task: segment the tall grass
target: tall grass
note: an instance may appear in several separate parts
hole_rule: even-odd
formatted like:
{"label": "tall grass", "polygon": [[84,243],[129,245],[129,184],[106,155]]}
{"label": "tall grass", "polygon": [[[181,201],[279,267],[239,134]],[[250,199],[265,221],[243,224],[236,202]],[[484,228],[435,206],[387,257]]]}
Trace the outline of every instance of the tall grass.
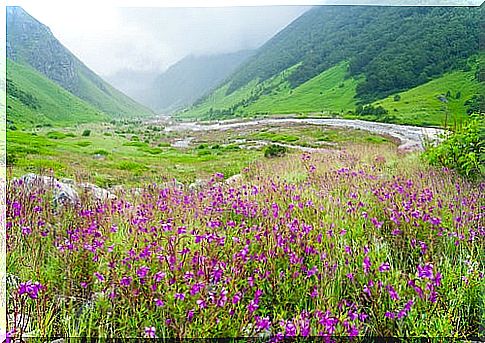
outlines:
{"label": "tall grass", "polygon": [[28,331],[35,336],[148,337],[208,337],[263,336],[278,340],[286,336],[354,335],[466,337],[483,335],[483,314],[485,230],[483,214],[485,184],[471,184],[449,171],[432,169],[420,165],[418,158],[397,156],[384,147],[365,147],[329,154],[292,156],[254,164],[243,170],[244,179],[230,185],[222,182],[223,175],[215,174],[208,185],[197,191],[182,190],[151,184],[141,192],[122,195],[117,200],[103,203],[85,202],[78,206],[54,207],[50,194],[46,189],[10,184],[7,193],[7,228],[8,272],[18,278],[18,283],[9,288],[8,312],[28,319],[31,327],[23,328],[10,321],[11,335],[18,336]]}

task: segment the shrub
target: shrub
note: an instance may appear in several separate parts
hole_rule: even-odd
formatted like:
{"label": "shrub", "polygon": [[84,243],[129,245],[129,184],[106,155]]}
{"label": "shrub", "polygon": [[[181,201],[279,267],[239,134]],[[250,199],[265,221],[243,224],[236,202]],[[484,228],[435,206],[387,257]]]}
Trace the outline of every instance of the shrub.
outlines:
{"label": "shrub", "polygon": [[52,132],[48,132],[46,136],[51,139],[63,139],[67,137],[67,135],[61,132],[55,131],[50,131]]}
{"label": "shrub", "polygon": [[82,136],[85,137],[90,136],[91,132],[91,130],[87,129],[86,129],[82,132]]}
{"label": "shrub", "polygon": [[92,144],[90,141],[80,141],[75,144],[81,147],[86,147]]}
{"label": "shrub", "polygon": [[276,157],[280,157],[285,155],[287,151],[287,148],[283,146],[273,144],[268,146],[264,149],[264,156],[268,158]]}
{"label": "shrub", "polygon": [[424,154],[425,159],[432,165],[442,166],[448,168],[456,170],[459,174],[472,179],[485,178],[485,121],[483,116],[474,115],[471,120],[467,122],[464,126],[451,133],[444,136],[444,140],[437,146],[431,146],[427,148]]}
{"label": "shrub", "polygon": [[105,150],[101,149],[99,150],[97,150],[93,152],[93,155],[99,155],[108,156],[109,154],[109,152]]}
{"label": "shrub", "polygon": [[396,101],[396,102],[401,100],[401,96],[398,94],[397,93],[394,97],[394,101]]}

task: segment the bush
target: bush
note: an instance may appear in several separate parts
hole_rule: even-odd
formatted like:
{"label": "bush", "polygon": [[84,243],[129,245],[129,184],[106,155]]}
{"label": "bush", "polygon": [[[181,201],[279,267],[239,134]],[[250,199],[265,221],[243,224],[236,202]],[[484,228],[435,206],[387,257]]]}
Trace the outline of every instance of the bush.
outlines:
{"label": "bush", "polygon": [[397,93],[394,97],[394,101],[396,101],[396,102],[401,100],[401,96],[398,94]]}
{"label": "bush", "polygon": [[86,129],[82,132],[82,136],[85,137],[90,136],[91,132],[91,130],[87,129]]}
{"label": "bush", "polygon": [[268,158],[276,157],[280,157],[284,156],[287,152],[287,148],[283,146],[273,144],[268,146],[264,149],[264,156]]}
{"label": "bush", "polygon": [[108,156],[109,154],[109,152],[105,150],[101,149],[99,150],[97,150],[93,152],[93,155],[99,155]]}
{"label": "bush", "polygon": [[56,131],[50,131],[52,132],[48,132],[46,136],[51,139],[63,139],[67,137],[64,133]]}
{"label": "bush", "polygon": [[92,142],[88,141],[80,141],[75,144],[81,147],[86,147],[92,144]]}
{"label": "bush", "polygon": [[472,179],[480,179],[485,177],[485,121],[483,116],[480,117],[475,115],[464,126],[453,132],[445,136],[443,141],[438,145],[434,147],[428,147],[424,154],[425,159],[432,165],[442,166],[448,168],[456,170],[459,174]]}

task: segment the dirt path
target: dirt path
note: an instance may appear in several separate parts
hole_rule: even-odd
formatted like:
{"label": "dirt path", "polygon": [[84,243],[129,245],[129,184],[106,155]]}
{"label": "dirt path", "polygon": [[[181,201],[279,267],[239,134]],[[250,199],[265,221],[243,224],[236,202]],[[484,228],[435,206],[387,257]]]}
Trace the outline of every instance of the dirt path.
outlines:
{"label": "dirt path", "polygon": [[217,123],[203,123],[189,122],[172,124],[165,127],[166,132],[175,131],[179,132],[184,131],[204,131],[217,130],[222,131],[240,127],[248,127],[260,125],[276,125],[292,123],[336,127],[365,130],[376,134],[385,135],[395,138],[400,142],[399,149],[404,151],[423,150],[423,145],[426,140],[435,141],[439,140],[439,135],[445,131],[440,129],[384,123],[380,123],[360,120],[332,119],[307,119],[285,118],[283,119],[266,119],[236,122],[232,121],[221,121]]}

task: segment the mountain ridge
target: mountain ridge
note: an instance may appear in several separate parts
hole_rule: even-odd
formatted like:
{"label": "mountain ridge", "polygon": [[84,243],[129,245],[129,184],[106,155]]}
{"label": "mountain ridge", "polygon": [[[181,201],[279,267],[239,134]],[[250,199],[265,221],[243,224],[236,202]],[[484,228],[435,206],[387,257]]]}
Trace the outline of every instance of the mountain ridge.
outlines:
{"label": "mountain ridge", "polygon": [[[307,11],[268,41],[250,58],[230,76],[230,81],[223,83],[212,93],[198,100],[195,105],[178,112],[179,117],[200,117],[237,116],[271,112],[273,106],[259,106],[258,110],[251,110],[270,95],[282,98],[289,97],[301,87],[323,73],[347,60],[348,70],[339,77],[338,83],[322,85],[326,89],[334,87],[345,87],[346,80],[357,80],[354,97],[356,104],[369,104],[392,95],[408,90],[436,79],[453,70],[469,70],[474,64],[468,60],[479,52],[479,19],[482,14],[483,7],[396,7],[374,6],[319,6]],[[326,111],[341,112],[343,108],[331,105]],[[314,112],[321,112],[316,99],[314,107],[305,110]],[[287,112],[298,110],[288,102]],[[333,99],[337,104],[338,92],[334,92]],[[315,95],[326,95],[322,90]]]}
{"label": "mountain ridge", "polygon": [[58,41],[48,27],[32,16],[19,6],[8,6],[7,11],[7,58],[24,65],[29,65],[74,95],[113,117],[145,116],[152,115],[152,111],[138,103],[110,85],[88,67],[78,58]]}

